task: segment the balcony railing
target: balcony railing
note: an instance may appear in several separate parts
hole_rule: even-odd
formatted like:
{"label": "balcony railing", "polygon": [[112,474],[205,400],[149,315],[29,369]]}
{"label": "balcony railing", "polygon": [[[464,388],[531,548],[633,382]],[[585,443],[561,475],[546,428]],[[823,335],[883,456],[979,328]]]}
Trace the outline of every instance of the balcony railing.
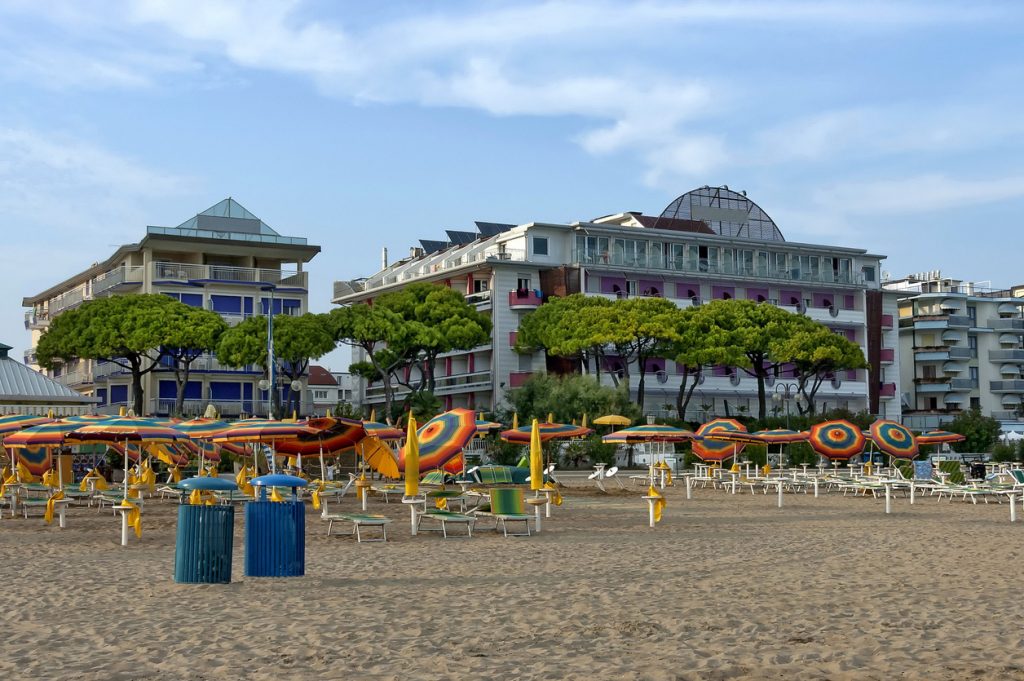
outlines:
{"label": "balcony railing", "polygon": [[879,394],[881,397],[890,398],[895,397],[896,393],[896,383],[883,383],[880,387]]}
{"label": "balcony railing", "polygon": [[275,285],[273,286],[307,288],[307,272],[264,268],[251,268],[216,265],[202,265],[186,263],[177,263],[157,262],[152,264],[152,275],[154,280],[187,281],[215,281],[244,284]]}
{"label": "balcony railing", "polygon": [[1003,361],[1024,362],[1024,349],[1009,349],[1005,350],[989,350],[989,360],[995,362]]}
{"label": "balcony railing", "polygon": [[894,319],[892,314],[883,314],[881,324],[882,328],[889,329],[893,328]]}
{"label": "balcony railing", "polygon": [[528,379],[533,375],[533,372],[527,371],[515,371],[510,373],[509,378],[509,386],[512,388],[518,388],[525,384]]}
{"label": "balcony railing", "polygon": [[1024,319],[1018,318],[994,318],[989,320],[988,325],[991,328],[997,331],[1009,331],[1024,332]]}
{"label": "balcony railing", "polygon": [[770,267],[766,265],[755,265],[750,267],[703,259],[665,257],[659,254],[652,255],[616,253],[599,253],[584,249],[574,249],[574,263],[595,266],[603,265],[633,269],[654,270],[666,270],[672,272],[723,275],[728,276],[796,282],[821,283],[848,285],[863,285],[863,276],[859,273],[841,273],[830,270],[804,271],[798,268],[782,269]]}
{"label": "balcony railing", "polygon": [[524,308],[536,308],[542,304],[542,298],[536,294],[533,290],[522,289],[518,290],[509,291],[508,296],[508,304],[511,309]]}
{"label": "balcony railing", "polygon": [[999,380],[990,382],[990,390],[993,392],[1020,392],[1024,393],[1024,380],[1018,380]]}
{"label": "balcony railing", "polygon": [[137,285],[143,282],[145,268],[141,266],[125,266],[110,270],[96,277],[92,283],[93,296],[97,296],[118,286],[123,285]]}
{"label": "balcony railing", "polygon": [[880,362],[894,362],[895,356],[895,350],[892,348],[882,348],[880,352]]}

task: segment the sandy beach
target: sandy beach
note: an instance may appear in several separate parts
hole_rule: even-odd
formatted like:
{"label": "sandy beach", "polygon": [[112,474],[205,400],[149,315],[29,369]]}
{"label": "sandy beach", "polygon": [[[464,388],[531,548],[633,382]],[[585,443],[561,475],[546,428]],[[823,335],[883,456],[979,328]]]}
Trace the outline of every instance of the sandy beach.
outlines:
{"label": "sandy beach", "polygon": [[[108,510],[72,508],[65,531],[34,518],[0,520],[0,567],[6,616],[0,670],[4,679],[466,679],[892,679],[1024,678],[1021,626],[1024,602],[1015,579],[1024,524],[1009,524],[1007,506],[898,499],[887,518],[881,500],[788,494],[780,511],[773,497],[698,489],[689,501],[680,488],[670,489],[663,523],[649,530],[640,490],[603,495],[572,487],[540,536],[506,539],[486,529],[470,540],[443,539],[432,533],[411,538],[406,508],[371,500],[371,510],[395,516],[388,544],[357,543],[350,537],[325,537],[326,526],[310,508],[307,517],[307,575],[296,579],[248,579],[243,576],[243,521],[237,516],[233,582],[229,585],[179,585],[172,582],[176,507],[171,501],[146,505],[143,536],[120,548],[117,522]],[[339,505],[354,510],[358,503],[352,494]]]}

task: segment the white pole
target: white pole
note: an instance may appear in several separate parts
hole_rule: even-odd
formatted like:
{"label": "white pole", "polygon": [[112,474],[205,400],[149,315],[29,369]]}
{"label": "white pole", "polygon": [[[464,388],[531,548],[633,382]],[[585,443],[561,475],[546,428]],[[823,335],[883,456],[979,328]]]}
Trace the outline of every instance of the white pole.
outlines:
{"label": "white pole", "polygon": [[649,509],[649,528],[655,528],[656,524],[655,515],[655,499],[648,499]]}
{"label": "white pole", "polygon": [[[123,482],[124,500],[127,500],[128,496],[128,441],[126,438],[124,448],[124,477]],[[123,513],[122,516],[125,520],[123,527],[123,545],[127,546],[127,520]]]}
{"label": "white pole", "polygon": [[[364,512],[368,510],[368,487],[357,487],[361,494],[361,507]],[[363,482],[368,482],[366,481],[360,481]]]}
{"label": "white pole", "polygon": [[887,484],[884,485],[885,489],[885,511],[886,515],[891,513],[891,496],[890,492],[891,490],[891,485]]}
{"label": "white pole", "polygon": [[541,532],[542,515],[541,510],[541,505],[536,503],[535,508],[536,530],[537,534]]}
{"label": "white pole", "polygon": [[121,510],[120,512],[122,521],[121,526],[121,545],[126,547],[128,544],[128,529],[127,510]]}
{"label": "white pole", "polygon": [[783,508],[783,483],[780,477],[777,487],[778,487],[778,508]]}
{"label": "white pole", "polygon": [[819,488],[818,479],[816,476],[813,481],[814,495],[815,499],[819,497]]}
{"label": "white pole", "polygon": [[686,499],[688,500],[692,499],[692,476],[688,475],[684,478],[686,493]]}
{"label": "white pole", "polygon": [[418,501],[415,497],[404,497],[401,503],[409,505],[411,517],[411,536],[417,536],[417,524],[416,509],[415,507]]}
{"label": "white pole", "polygon": [[321,471],[321,479],[326,483],[327,479],[325,464],[322,445],[322,436],[320,439],[319,452],[319,456]]}
{"label": "white pole", "polygon": [[1016,494],[1009,494],[1010,510],[1010,522],[1016,522]]}
{"label": "white pole", "polygon": [[910,483],[910,495],[909,502],[912,506],[915,502],[915,493],[916,485],[912,480]]}

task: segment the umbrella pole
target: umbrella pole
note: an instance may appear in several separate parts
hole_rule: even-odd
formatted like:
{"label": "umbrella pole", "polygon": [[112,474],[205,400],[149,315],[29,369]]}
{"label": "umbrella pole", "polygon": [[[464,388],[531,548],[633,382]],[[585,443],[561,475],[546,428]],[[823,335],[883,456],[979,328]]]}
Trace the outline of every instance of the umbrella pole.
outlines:
{"label": "umbrella pole", "polygon": [[[126,502],[128,498],[128,441],[126,437],[125,443],[123,460],[124,458],[124,476],[123,483],[124,501]],[[122,514],[123,517],[127,517]]]}
{"label": "umbrella pole", "polygon": [[322,445],[322,438],[321,436],[319,446],[319,458],[321,470],[321,480],[327,483],[327,477]]}

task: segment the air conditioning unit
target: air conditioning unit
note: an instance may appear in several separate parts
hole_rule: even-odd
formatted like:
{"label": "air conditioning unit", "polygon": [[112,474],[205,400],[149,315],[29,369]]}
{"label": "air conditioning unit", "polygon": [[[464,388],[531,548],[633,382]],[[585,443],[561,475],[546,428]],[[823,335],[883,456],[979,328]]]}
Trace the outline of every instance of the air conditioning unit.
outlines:
{"label": "air conditioning unit", "polygon": [[656,376],[658,383],[663,383],[661,384],[667,383],[668,379],[668,375],[666,371],[656,371]]}

